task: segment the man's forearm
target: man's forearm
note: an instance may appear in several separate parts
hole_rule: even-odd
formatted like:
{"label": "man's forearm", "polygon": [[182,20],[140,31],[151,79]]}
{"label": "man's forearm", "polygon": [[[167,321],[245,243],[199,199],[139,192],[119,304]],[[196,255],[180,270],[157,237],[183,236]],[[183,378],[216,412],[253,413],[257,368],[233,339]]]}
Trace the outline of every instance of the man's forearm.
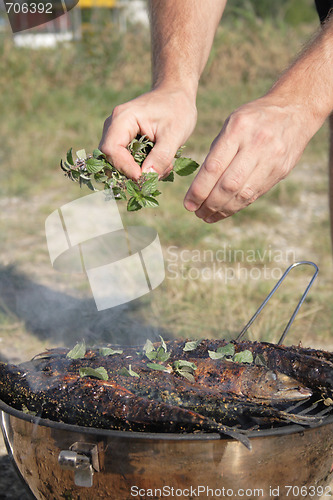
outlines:
{"label": "man's forearm", "polygon": [[308,124],[310,129],[314,128],[318,129],[326,118],[333,110],[333,16],[324,26],[312,42],[307,46],[296,60],[274,85],[268,94],[276,101],[278,105],[290,105],[295,106],[309,115],[313,122]]}
{"label": "man's forearm", "polygon": [[151,24],[153,71],[153,86],[166,85],[182,87],[195,95],[199,79],[207,61],[213,41],[216,30],[224,10],[227,0],[150,0],[149,4]]}

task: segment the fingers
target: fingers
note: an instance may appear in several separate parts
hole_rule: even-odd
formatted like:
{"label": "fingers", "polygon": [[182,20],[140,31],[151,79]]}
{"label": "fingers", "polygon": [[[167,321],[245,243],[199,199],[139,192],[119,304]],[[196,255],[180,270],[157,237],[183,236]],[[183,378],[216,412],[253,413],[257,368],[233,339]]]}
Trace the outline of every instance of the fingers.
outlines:
{"label": "fingers", "polygon": [[[219,135],[215,140],[209,153],[199,171],[196,177],[192,183],[184,199],[184,205],[187,210],[197,212],[210,195],[212,191],[221,177],[228,168],[233,159],[236,155],[238,151],[238,143],[233,143],[229,144],[225,141],[219,139]],[[218,204],[220,205],[220,200]]]}
{"label": "fingers", "polygon": [[155,171],[159,174],[159,178],[163,178],[172,170],[173,166],[173,162],[175,155],[181,144],[179,144],[179,140],[171,135],[162,131],[158,133],[155,144],[153,148],[142,165],[142,171],[145,172]]}
{"label": "fingers", "polygon": [[138,164],[134,160],[127,147],[134,137],[140,132],[136,123],[130,124],[127,126],[122,126],[122,123],[116,120],[117,114],[117,109],[116,107],[113,113],[104,123],[103,133],[99,148],[107,157],[111,164],[117,169],[122,172],[128,177],[134,179],[138,179],[141,174],[141,170]]}
{"label": "fingers", "polygon": [[[156,89],[115,108],[112,114],[105,122],[100,148],[107,156],[110,162],[127,176],[136,179],[144,172],[156,171],[160,178],[164,177],[172,167],[174,157],[180,146],[184,144],[193,130],[196,122],[196,107],[192,97],[182,90],[167,89]],[[154,142],[154,146],[142,165],[142,171],[127,149],[128,144],[138,135],[145,135]]]}
{"label": "fingers", "polygon": [[273,101],[265,97],[241,107],[228,118],[221,132],[212,145],[211,149],[198,174],[185,197],[184,206],[208,223],[212,223],[230,216],[253,202],[260,196],[265,193],[288,174],[298,161],[309,139],[308,135],[304,133],[304,125],[301,120],[295,118],[297,110],[277,106]]}

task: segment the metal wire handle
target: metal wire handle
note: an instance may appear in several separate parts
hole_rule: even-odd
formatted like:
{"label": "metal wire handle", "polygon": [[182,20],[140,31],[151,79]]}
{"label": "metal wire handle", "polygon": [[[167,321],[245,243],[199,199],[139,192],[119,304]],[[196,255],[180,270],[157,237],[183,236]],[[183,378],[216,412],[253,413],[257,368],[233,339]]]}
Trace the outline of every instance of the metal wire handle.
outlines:
{"label": "metal wire handle", "polygon": [[279,341],[278,345],[282,344],[296,316],[308,293],[319,271],[318,266],[314,263],[310,261],[300,261],[293,264],[287,269],[274,287],[249,321],[244,327],[236,339],[237,342],[243,337],[249,328],[266,305],[272,296],[279,287],[291,270],[300,265],[309,265],[314,267],[315,271],[310,281],[303,294],[287,324]]}

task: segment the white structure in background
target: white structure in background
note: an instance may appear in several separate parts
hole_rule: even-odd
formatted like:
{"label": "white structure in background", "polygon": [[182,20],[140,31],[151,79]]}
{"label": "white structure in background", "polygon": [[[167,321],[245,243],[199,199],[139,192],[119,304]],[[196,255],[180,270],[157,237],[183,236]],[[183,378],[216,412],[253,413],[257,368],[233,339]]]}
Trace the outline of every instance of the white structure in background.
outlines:
{"label": "white structure in background", "polygon": [[13,34],[14,44],[19,47],[26,47],[35,49],[46,48],[52,48],[56,47],[58,43],[69,42],[75,40],[80,39],[81,35],[81,13],[79,7],[75,7],[68,12],[46,23],[24,31]]}
{"label": "white structure in background", "polygon": [[121,31],[126,32],[128,24],[141,24],[146,27],[150,26],[149,25],[149,19],[147,5],[147,0],[118,0],[116,3],[116,9],[119,9],[119,23]]}

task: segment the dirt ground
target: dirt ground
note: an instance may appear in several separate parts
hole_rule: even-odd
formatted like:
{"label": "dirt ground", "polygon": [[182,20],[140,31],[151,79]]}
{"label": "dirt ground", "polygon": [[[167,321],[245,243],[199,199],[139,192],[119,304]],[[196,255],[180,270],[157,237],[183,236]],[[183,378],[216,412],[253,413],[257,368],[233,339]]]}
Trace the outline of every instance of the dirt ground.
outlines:
{"label": "dirt ground", "polygon": [[0,500],[31,500],[34,498],[27,493],[26,487],[24,486],[16,473],[12,463],[9,457],[3,440],[2,435],[0,435]]}

